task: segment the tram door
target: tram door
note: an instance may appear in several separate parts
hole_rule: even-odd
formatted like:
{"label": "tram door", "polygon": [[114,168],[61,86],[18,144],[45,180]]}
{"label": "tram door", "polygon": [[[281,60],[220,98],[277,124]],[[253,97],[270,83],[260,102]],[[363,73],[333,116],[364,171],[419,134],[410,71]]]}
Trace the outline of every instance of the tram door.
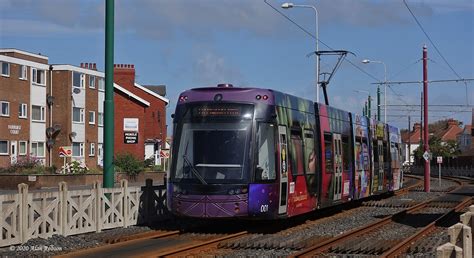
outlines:
{"label": "tram door", "polygon": [[377,142],[378,164],[378,177],[379,181],[378,186],[378,191],[383,190],[384,184],[384,155],[383,142],[382,140],[378,140]]}
{"label": "tram door", "polygon": [[334,188],[334,200],[340,200],[342,197],[342,176],[343,172],[342,161],[342,148],[341,135],[339,134],[333,134],[333,139],[334,161],[334,179],[333,181],[334,185],[333,190]]}
{"label": "tram door", "polygon": [[287,212],[288,185],[288,158],[287,139],[287,135],[286,126],[278,126],[279,142],[279,150],[280,156],[279,154],[280,180],[280,186],[279,207],[279,215]]}

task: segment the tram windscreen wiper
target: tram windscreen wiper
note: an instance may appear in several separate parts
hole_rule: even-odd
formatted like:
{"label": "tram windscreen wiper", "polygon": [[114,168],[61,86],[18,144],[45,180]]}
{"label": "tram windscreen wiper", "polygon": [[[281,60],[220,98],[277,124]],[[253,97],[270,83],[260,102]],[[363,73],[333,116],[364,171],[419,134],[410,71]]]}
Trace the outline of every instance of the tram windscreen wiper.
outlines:
{"label": "tram windscreen wiper", "polygon": [[189,160],[188,160],[186,155],[183,155],[183,159],[191,169],[192,173],[197,177],[202,184],[207,185],[209,185],[208,184],[200,174]]}

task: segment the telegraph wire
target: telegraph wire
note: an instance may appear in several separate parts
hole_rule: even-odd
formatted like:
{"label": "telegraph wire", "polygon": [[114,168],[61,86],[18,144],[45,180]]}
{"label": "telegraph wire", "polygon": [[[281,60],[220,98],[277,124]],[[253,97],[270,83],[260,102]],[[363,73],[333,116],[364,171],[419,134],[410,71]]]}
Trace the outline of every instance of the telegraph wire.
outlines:
{"label": "telegraph wire", "polygon": [[[314,39],[318,40],[318,41],[329,49],[331,50],[335,50],[328,45],[324,42],[319,39],[316,39],[316,38],[313,34],[297,23],[288,16],[276,8],[265,0],[263,1],[275,11],[277,12],[285,18],[296,26],[301,30]],[[369,73],[352,62],[346,58],[347,59],[343,59],[359,70],[371,78],[375,80],[380,82],[382,80],[380,80],[373,75]]]}

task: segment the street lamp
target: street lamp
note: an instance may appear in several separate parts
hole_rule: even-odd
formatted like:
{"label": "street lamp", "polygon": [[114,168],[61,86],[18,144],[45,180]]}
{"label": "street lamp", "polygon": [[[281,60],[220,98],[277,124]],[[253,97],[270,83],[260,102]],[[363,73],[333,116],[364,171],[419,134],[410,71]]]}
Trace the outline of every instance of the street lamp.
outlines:
{"label": "street lamp", "polygon": [[[376,63],[383,64],[384,68],[384,123],[387,123],[387,101],[386,103],[387,97],[387,88],[386,90],[387,84],[387,71],[385,63],[381,61],[378,61],[365,59],[361,61],[363,64]],[[378,106],[378,119],[380,122],[380,102],[379,99],[377,104]],[[380,91],[378,85],[378,92]]]}
{"label": "street lamp", "polygon": [[315,6],[309,5],[299,5],[286,2],[288,3],[284,3],[280,6],[284,9],[289,9],[295,7],[306,8],[310,8],[314,10],[315,14],[316,40],[316,101],[319,102],[319,66],[320,60],[318,52],[319,50],[319,38],[318,34],[319,30],[318,25],[319,27],[318,18],[318,11]]}

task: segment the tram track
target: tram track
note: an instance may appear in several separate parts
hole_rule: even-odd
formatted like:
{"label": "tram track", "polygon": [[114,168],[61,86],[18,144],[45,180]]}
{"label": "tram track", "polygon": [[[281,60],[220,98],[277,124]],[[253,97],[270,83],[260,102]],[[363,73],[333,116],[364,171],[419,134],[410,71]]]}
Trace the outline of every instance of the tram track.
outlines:
{"label": "tram track", "polygon": [[[436,225],[447,219],[455,212],[463,209],[472,203],[472,198],[468,197],[452,195],[445,195],[432,200],[428,200],[384,219],[342,234],[338,236],[292,254],[292,257],[301,257],[324,256],[338,257],[342,256],[346,257],[357,256],[392,257],[397,257],[407,250],[413,243],[430,232],[436,229]],[[457,179],[451,179],[461,185],[455,189],[451,189],[450,193],[463,187],[463,182]]]}

